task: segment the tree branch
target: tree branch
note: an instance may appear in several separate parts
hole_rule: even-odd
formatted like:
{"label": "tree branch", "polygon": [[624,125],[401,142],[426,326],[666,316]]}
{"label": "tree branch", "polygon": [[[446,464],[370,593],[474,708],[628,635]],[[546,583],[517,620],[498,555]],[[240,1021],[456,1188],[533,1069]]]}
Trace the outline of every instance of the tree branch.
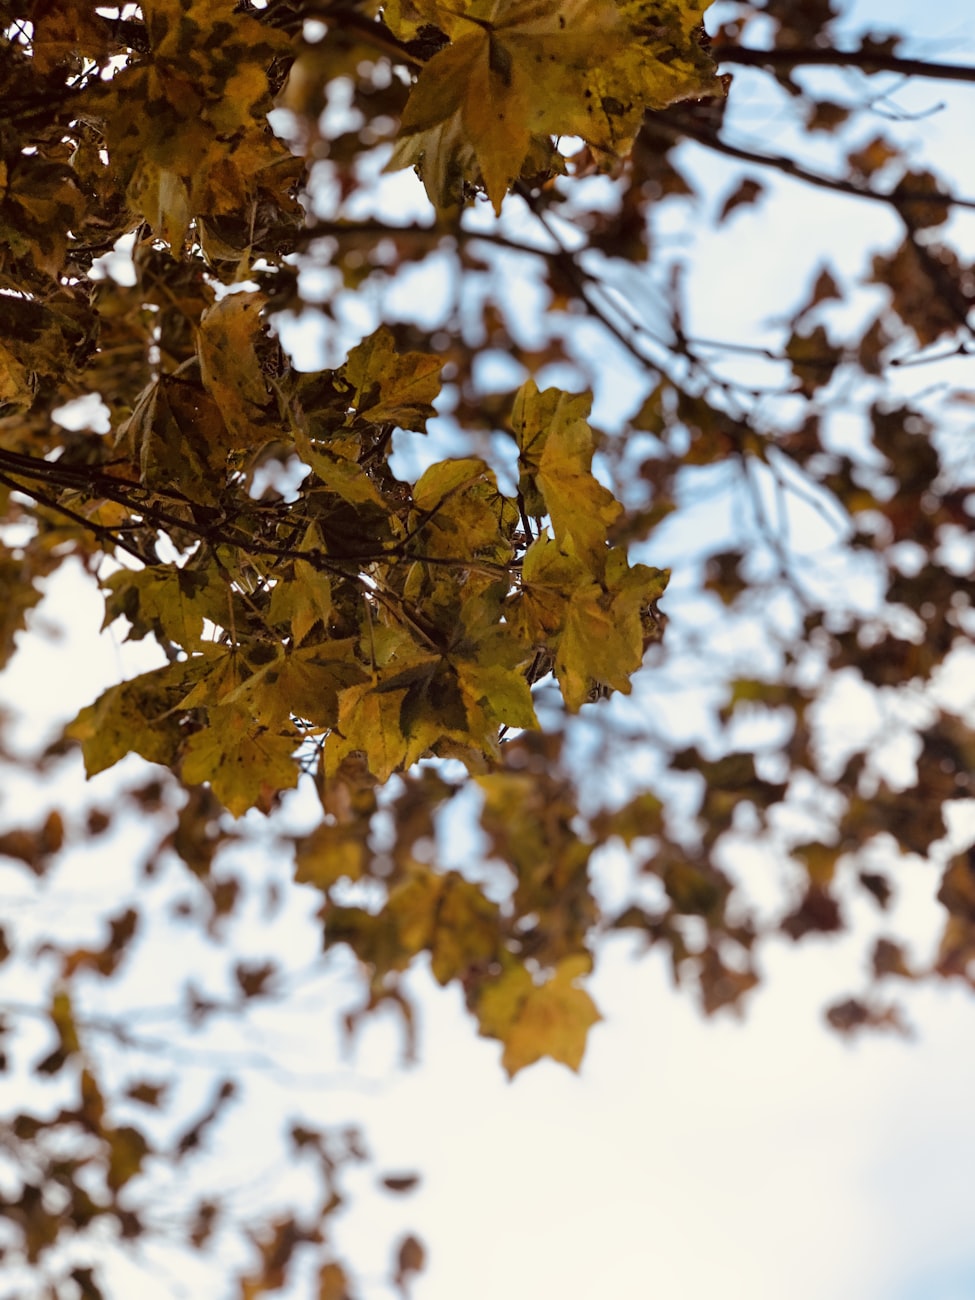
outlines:
{"label": "tree branch", "polygon": [[805,66],[855,67],[868,75],[882,72],[938,80],[975,83],[975,66],[936,63],[912,58],[904,58],[868,48],[855,51],[843,51],[832,49],[759,49],[718,43],[711,46],[710,51],[719,64],[731,64],[769,69],[786,69]]}
{"label": "tree branch", "polygon": [[[424,564],[482,572],[495,577],[506,576],[517,564],[507,566],[465,556],[430,556],[408,550],[405,541],[335,558],[315,549],[303,550],[256,535],[241,535],[234,523],[213,506],[203,506],[177,493],[171,493],[118,479],[90,468],[59,467],[58,463],[0,449],[0,482],[78,524],[102,542],[121,547],[145,564],[152,562],[114,529],[98,524],[59,502],[55,497],[18,481],[22,478],[48,483],[95,498],[114,501],[139,517],[141,524],[158,530],[177,529],[213,546],[226,545],[246,554],[288,561],[300,560],[320,570],[360,583],[361,577],[349,567],[381,561]],[[173,513],[157,500],[167,499],[190,512],[189,519]]]}
{"label": "tree branch", "polygon": [[21,493],[36,503],[69,519],[82,527],[100,542],[126,551],[141,563],[147,564],[146,557],[133,545],[110,529],[98,524],[57,501],[37,488],[21,484],[0,471],[0,482],[11,490]]}
{"label": "tree branch", "polygon": [[646,116],[643,129],[676,143],[685,138],[729,157],[772,169],[801,182],[838,193],[887,205],[900,213],[906,204],[937,201],[942,204],[975,211],[975,199],[900,189],[893,193],[884,193],[854,182],[812,171],[801,166],[785,155],[761,152],[730,143],[676,115],[651,113]]}

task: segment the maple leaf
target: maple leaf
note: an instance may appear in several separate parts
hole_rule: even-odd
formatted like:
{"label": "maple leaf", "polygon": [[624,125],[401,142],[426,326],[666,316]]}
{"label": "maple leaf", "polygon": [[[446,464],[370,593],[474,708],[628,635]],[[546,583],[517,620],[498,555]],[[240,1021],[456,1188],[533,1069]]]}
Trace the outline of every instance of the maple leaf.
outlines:
{"label": "maple leaf", "polygon": [[500,492],[494,472],[481,458],[472,457],[440,462],[427,469],[413,487],[413,503],[419,513],[413,531],[421,535],[424,554],[447,557],[463,554],[504,564],[512,555],[509,537],[520,521],[515,503]]}
{"label": "maple leaf", "polygon": [[576,982],[592,968],[588,956],[578,955],[559,962],[550,978],[538,985],[523,966],[512,964],[496,979],[482,986],[474,1007],[481,1035],[499,1039],[504,1045],[502,1064],[510,1077],[534,1062],[548,1056],[577,1072],[583,1059],[589,1029],[602,1018],[589,994],[576,986]]}
{"label": "maple leaf", "polygon": [[[0,180],[4,193],[0,211],[0,238],[10,250],[31,260],[33,264],[54,280],[63,270],[67,256],[70,230],[81,225],[85,218],[85,195],[73,170],[63,163],[47,161],[36,155],[0,162]],[[12,304],[5,304],[9,312]]]}
{"label": "maple leaf", "polygon": [[461,977],[472,967],[476,967],[493,959],[499,949],[501,925],[498,905],[487,897],[479,886],[466,880],[458,872],[450,872],[444,879],[438,902],[434,925],[429,943],[432,972],[441,986]]}
{"label": "maple leaf", "polygon": [[119,441],[129,447],[148,485],[166,487],[191,471],[193,499],[204,504],[216,500],[227,457],[234,444],[217,403],[201,385],[188,379],[165,375],[150,382],[138,397],[134,410],[118,431]]}
{"label": "maple leaf", "polygon": [[517,393],[510,421],[520,449],[519,464],[522,471],[520,487],[530,514],[549,515],[557,543],[572,543],[573,550],[598,577],[602,573],[605,560],[607,531],[623,509],[608,490],[592,476],[593,436],[587,420],[592,400],[588,394],[571,395],[552,388],[540,393],[530,378]]}
{"label": "maple leaf", "polygon": [[136,753],[150,761],[172,767],[183,736],[180,720],[175,710],[198,669],[197,661],[189,660],[151,671],[109,688],[92,704],[83,708],[65,729],[65,736],[81,743],[86,773],[90,777],[112,766],[129,753]]}
{"label": "maple leaf", "polygon": [[642,565],[630,566],[623,550],[616,548],[604,552],[603,580],[599,582],[576,556],[562,552],[555,540],[542,535],[528,548],[523,565],[521,591],[511,599],[507,618],[529,644],[547,646],[554,654],[555,671],[567,707],[574,712],[589,700],[594,682],[625,693],[630,691],[630,678],[642,662],[645,640],[644,611],[664,593],[670,572]]}
{"label": "maple leaf", "polygon": [[[344,942],[380,979],[391,971],[405,970],[420,953],[429,951],[434,978],[444,985],[495,959],[502,939],[501,909],[486,897],[481,888],[454,871],[442,873],[410,858],[402,866],[402,876],[390,890],[382,913],[377,916],[361,908],[339,906],[329,900],[324,909],[326,948]],[[315,833],[300,850],[300,878],[325,889],[333,882],[334,864],[322,862],[320,846],[330,843],[343,843],[341,826]]]}
{"label": "maple leaf", "polygon": [[56,6],[35,5],[31,15],[35,62],[41,72],[48,74],[60,63],[68,62],[80,52],[94,61],[101,61],[110,53],[111,45],[105,28],[97,22],[97,17],[90,7],[81,0],[68,0]]}
{"label": "maple leaf", "polygon": [[517,646],[511,647],[509,637],[499,630],[498,641],[505,652],[504,658],[492,663],[483,646],[479,657],[468,659],[452,658],[466,710],[468,729],[488,753],[495,753],[498,727],[535,728],[539,726],[528,683],[521,668],[525,655]]}
{"label": "maple leaf", "polygon": [[629,679],[643,661],[644,645],[643,610],[663,593],[669,577],[667,572],[640,565],[629,567],[623,552],[617,550],[609,553],[605,584],[580,584],[573,592],[566,608],[564,623],[555,653],[555,671],[567,708],[576,711],[589,697],[593,682],[628,694],[631,688]]}
{"label": "maple leaf", "polygon": [[407,687],[379,692],[373,682],[366,682],[344,690],[339,698],[339,713],[336,729],[327,737],[324,754],[326,776],[334,775],[343,758],[359,749],[365,754],[370,772],[382,782],[405,764],[409,747],[409,738],[404,732],[401,721],[402,707]]}
{"label": "maple leaf", "polygon": [[[272,590],[267,617],[271,626],[283,626],[290,630],[296,646],[300,646],[316,624],[327,624],[333,608],[331,583],[328,577],[306,561],[295,560],[281,576]],[[303,540],[301,549],[325,550],[317,525],[311,525]]]}
{"label": "maple leaf", "polygon": [[302,461],[309,466],[328,488],[352,506],[370,505],[385,510],[385,504],[379,490],[356,459],[361,449],[356,439],[330,438],[327,445],[312,442],[299,420],[292,425],[295,447]]}
{"label": "maple leaf", "polygon": [[423,951],[430,951],[433,974],[442,986],[462,976],[469,968],[491,960],[497,952],[500,940],[500,913],[498,907],[485,896],[480,888],[453,871],[441,874],[420,863],[410,862],[404,881],[391,890],[388,902],[388,915],[395,929],[399,951],[411,958]]}
{"label": "maple leaf", "polygon": [[261,311],[266,301],[261,293],[242,292],[227,295],[204,311],[200,321],[197,346],[202,382],[219,409],[228,431],[227,440],[233,448],[258,447],[275,436],[268,409],[271,399],[261,368],[255,345],[262,336]]}
{"label": "maple leaf", "polygon": [[71,351],[77,346],[81,332],[69,312],[23,298],[3,294],[0,298],[0,403],[14,407],[29,408],[33,402],[37,377],[58,374],[68,368]]}
{"label": "maple leaf", "polygon": [[233,704],[212,706],[208,711],[206,727],[192,735],[184,748],[181,769],[183,780],[190,784],[208,783],[214,794],[234,816],[238,817],[267,799],[268,795],[297,786],[299,769],[293,756],[302,736],[293,726],[272,730],[257,722],[246,712]]}
{"label": "maple leaf", "polygon": [[419,164],[432,201],[443,209],[459,199],[463,179],[481,180],[497,213],[509,186],[519,175],[538,136],[575,135],[607,153],[626,152],[647,108],[663,108],[677,100],[720,93],[721,88],[694,32],[707,5],[691,0],[656,5],[598,0],[470,0],[458,6],[426,5],[421,9],[452,38],[450,44],[431,58],[422,71],[402,117],[401,138],[388,165],[392,168]]}
{"label": "maple leaf", "polygon": [[278,647],[272,658],[261,666],[224,697],[224,702],[237,704],[248,711],[255,720],[270,728],[276,727],[293,715],[323,727],[334,725],[338,714],[338,694],[353,684],[368,679],[367,671],[355,658],[357,637],[319,641],[299,648]]}
{"label": "maple leaf", "polygon": [[433,403],[440,392],[443,361],[433,354],[416,352],[402,353],[396,350],[393,334],[385,325],[352,349],[339,374],[351,387],[350,404],[359,416],[375,424],[391,423],[407,429],[425,431],[427,419],[435,414]]}
{"label": "maple leaf", "polygon": [[234,693],[251,671],[238,646],[228,641],[204,642],[198,646],[198,653],[188,660],[187,682],[192,683],[189,690],[179,699],[177,708],[184,711],[199,708],[208,708],[212,705],[222,703]]}
{"label": "maple leaf", "polygon": [[231,589],[211,570],[187,567],[151,566],[138,571],[122,570],[110,576],[104,584],[108,592],[103,628],[119,617],[125,617],[131,625],[126,640],[137,640],[152,632],[163,643],[174,644],[185,649],[198,648],[202,640],[205,620],[220,626],[227,621],[232,601]]}
{"label": "maple leaf", "polygon": [[323,823],[300,841],[297,849],[295,879],[299,883],[311,884],[324,891],[340,879],[358,880],[364,873],[370,857],[362,823],[339,825]]}
{"label": "maple leaf", "polygon": [[433,403],[440,392],[442,361],[431,354],[397,351],[392,333],[385,325],[352,349],[345,364],[337,371],[302,377],[295,386],[292,432],[299,455],[330,489],[353,506],[372,505],[386,513],[386,502],[361,463],[369,448],[362,435],[372,426],[396,426],[425,432],[427,420],[436,413]]}

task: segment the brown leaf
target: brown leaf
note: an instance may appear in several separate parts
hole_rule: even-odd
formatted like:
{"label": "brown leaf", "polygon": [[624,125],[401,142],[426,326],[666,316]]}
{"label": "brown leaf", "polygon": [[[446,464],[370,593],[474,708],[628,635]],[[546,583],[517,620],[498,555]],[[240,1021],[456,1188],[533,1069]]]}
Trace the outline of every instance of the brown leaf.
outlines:
{"label": "brown leaf", "polygon": [[903,946],[887,938],[879,938],[874,947],[872,958],[872,966],[875,977],[879,979],[888,976],[897,976],[907,979],[911,979],[915,977],[906,958]]}
{"label": "brown leaf", "polygon": [[892,1004],[887,1006],[870,1005],[854,997],[835,1004],[827,1009],[826,1018],[831,1027],[843,1034],[850,1034],[866,1028],[889,1030],[907,1036],[909,1032],[898,1007]]}
{"label": "brown leaf", "polygon": [[105,1294],[96,1282],[94,1269],[77,1267],[71,1271],[70,1276],[79,1289],[79,1300],[105,1300]]}
{"label": "brown leaf", "polygon": [[921,246],[909,236],[893,254],[873,257],[871,281],[889,290],[893,309],[905,324],[914,331],[921,346],[928,346],[947,334],[952,333],[965,323],[972,298],[967,267],[963,266],[953,251],[938,245]]}
{"label": "brown leaf", "polygon": [[159,1107],[168,1089],[168,1085],[152,1083],[147,1081],[141,1081],[129,1086],[125,1092],[125,1096],[132,1100],[148,1107],[155,1108]]}
{"label": "brown leaf", "polygon": [[146,1157],[150,1152],[150,1146],[144,1135],[132,1126],[124,1126],[110,1131],[106,1134],[109,1147],[109,1163],[106,1175],[106,1182],[112,1191],[117,1192],[139,1172]]}
{"label": "brown leaf", "polygon": [[792,364],[792,368],[800,390],[806,397],[812,397],[818,389],[828,384],[842,357],[842,349],[831,344],[825,328],[820,324],[808,333],[793,333],[784,351]]}
{"label": "brown leaf", "polygon": [[844,927],[838,901],[824,889],[811,884],[798,908],[781,922],[781,929],[796,942],[810,932],[827,933],[838,931]]}
{"label": "brown leaf", "polygon": [[754,205],[762,196],[765,192],[765,187],[759,182],[751,178],[745,178],[739,184],[726,198],[717,215],[718,224],[723,223],[733,211],[741,207]]}
{"label": "brown leaf", "polygon": [[426,1262],[426,1252],[425,1248],[419,1239],[411,1234],[403,1238],[397,1252],[397,1261],[394,1280],[401,1293],[406,1296],[412,1275],[422,1270]]}
{"label": "brown leaf", "polygon": [[927,170],[907,171],[893,190],[892,195],[902,216],[915,229],[923,229],[938,226],[947,221],[951,211],[950,193],[933,173]]}
{"label": "brown leaf", "polygon": [[278,968],[274,962],[265,962],[261,963],[238,963],[234,969],[234,977],[238,986],[245,998],[257,997],[266,992],[266,985],[277,974]]}
{"label": "brown leaf", "polygon": [[815,100],[806,115],[806,123],[807,129],[814,132],[833,133],[850,118],[851,109],[845,105],[827,100]]}
{"label": "brown leaf", "polygon": [[854,178],[869,180],[892,160],[900,156],[900,151],[883,136],[877,136],[858,149],[848,154],[847,160]]}
{"label": "brown leaf", "polygon": [[892,888],[886,877],[879,873],[867,872],[860,872],[857,878],[865,890],[871,894],[882,908],[886,909],[892,895]]}

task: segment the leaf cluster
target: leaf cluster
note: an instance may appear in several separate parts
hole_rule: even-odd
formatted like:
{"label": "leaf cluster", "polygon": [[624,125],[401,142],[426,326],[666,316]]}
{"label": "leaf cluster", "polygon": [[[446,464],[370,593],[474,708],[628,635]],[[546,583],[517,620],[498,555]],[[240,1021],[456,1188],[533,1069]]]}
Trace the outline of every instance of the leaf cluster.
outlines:
{"label": "leaf cluster", "polygon": [[[151,1169],[189,1170],[238,1098],[239,1079],[224,1076],[190,1117],[171,1101],[194,1047],[102,1009],[102,996],[153,942],[149,896],[175,868],[186,887],[171,915],[219,948],[255,900],[257,866],[234,855],[260,841],[282,871],[264,881],[268,923],[281,896],[313,896],[325,959],[353,954],[364,1001],[344,1014],[347,1031],[392,1006],[414,1046],[409,973],[425,963],[438,984],[457,986],[479,1033],[496,1041],[509,1076],[545,1057],[577,1070],[599,1013],[585,985],[602,937],[624,931],[658,950],[707,1013],[738,1007],[759,981],[762,944],[835,937],[864,898],[884,925],[910,864],[930,865],[944,926],[930,958],[885,931],[871,935],[866,990],[838,997],[826,1017],[839,1032],[904,1025],[885,983],[933,976],[975,982],[975,891],[970,851],[948,825],[969,794],[975,735],[967,713],[932,688],[971,651],[971,457],[958,452],[973,394],[955,382],[910,388],[904,377],[969,356],[973,274],[955,227],[975,203],[916,161],[878,113],[890,74],[965,82],[972,70],[908,58],[897,34],[835,43],[836,4],[741,2],[708,41],[701,0],[367,0],[303,10],[284,1],[150,0],[117,11],[39,2],[5,8],[0,49],[0,667],[12,662],[48,580],[73,561],[98,583],[108,627],[157,647],[157,666],[109,686],[42,755],[2,754],[42,782],[77,747],[92,778],[133,754],[155,765],[151,777],[76,817],[56,806],[0,832],[0,849],[44,904],[75,844],[98,845],[127,816],[149,835],[136,896],[107,907],[97,928],[34,942],[4,925],[0,964],[42,960],[43,997],[13,1011],[42,1025],[49,1042],[28,1061],[4,1020],[5,1062],[55,1098],[4,1119],[0,1137],[14,1172],[0,1207],[16,1260],[53,1295],[104,1295],[86,1254],[63,1249],[99,1231],[124,1249],[157,1231]],[[780,186],[800,184],[834,205],[865,204],[895,232],[854,275],[817,265],[802,296],[754,340],[696,338],[683,285],[695,269],[667,233],[700,213],[726,236],[774,214]],[[344,1173],[365,1156],[355,1133],[295,1122],[288,1152],[314,1175],[307,1205],[243,1224],[251,1255],[235,1280],[246,1298],[276,1292],[300,1275],[325,1300],[347,1296],[352,1282],[329,1244]],[[252,1030],[254,1008],[285,1003],[294,972],[283,953],[232,953],[222,993],[190,980],[170,1018],[193,1032],[222,1016]],[[754,79],[830,166],[755,147],[736,126],[736,88],[722,66]],[[210,1251],[241,1219],[227,1190],[194,1195],[179,1230],[194,1252]],[[433,266],[450,267],[458,302],[441,313],[387,296]],[[854,680],[879,720],[869,736],[830,733],[833,693]],[[612,389],[611,350],[641,393],[612,431],[592,422],[593,397]],[[625,903],[601,910],[596,882],[612,856],[624,856],[635,884]],[[403,1293],[425,1254],[411,1234],[396,1254],[392,1281]],[[774,908],[756,906],[749,884],[775,873],[785,882]],[[328,349],[297,364],[301,325],[318,322]],[[459,858],[448,828],[465,815],[483,848]],[[833,63],[859,80],[846,100],[815,72]],[[404,221],[376,191],[425,203],[423,220]],[[895,776],[884,746],[907,742],[915,758]],[[313,825],[288,822],[307,790],[318,802]],[[492,387],[482,373],[500,359],[518,376]],[[517,287],[531,284],[539,308],[529,323]],[[739,169],[725,194],[703,196],[732,164]],[[242,1052],[240,1071],[277,1064]]]}

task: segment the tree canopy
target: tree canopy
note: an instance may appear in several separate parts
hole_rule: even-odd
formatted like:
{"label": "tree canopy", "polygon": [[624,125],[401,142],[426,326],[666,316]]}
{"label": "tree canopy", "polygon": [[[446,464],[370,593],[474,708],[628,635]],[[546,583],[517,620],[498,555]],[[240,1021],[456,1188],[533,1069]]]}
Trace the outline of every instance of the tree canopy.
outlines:
{"label": "tree canopy", "polygon": [[[44,997],[7,1011],[8,1070],[49,1088],[49,1099],[4,1117],[2,1145],[20,1183],[0,1199],[5,1253],[53,1297],[109,1295],[78,1243],[103,1230],[122,1248],[152,1232],[151,1161],[190,1162],[239,1086],[227,1078],[183,1131],[166,1130],[166,1087],[124,1063],[137,1038],[108,998],[157,918],[153,889],[173,869],[195,889],[179,918],[225,952],[232,995],[189,989],[184,1017],[196,1025],[287,994],[287,952],[251,960],[233,951],[233,925],[258,879],[247,845],[286,864],[286,888],[314,898],[325,956],[341,948],[357,958],[364,1002],[348,1024],[393,1006],[413,1034],[404,974],[424,959],[438,984],[459,986],[478,1033],[496,1041],[509,1076],[547,1057],[577,1070],[599,1011],[585,985],[601,940],[629,930],[663,953],[708,1014],[740,1005],[758,982],[764,944],[840,932],[860,899],[884,915],[904,858],[930,859],[945,921],[934,956],[911,953],[895,932],[871,937],[869,982],[826,1008],[836,1031],[902,1025],[888,980],[974,979],[975,858],[949,831],[971,795],[975,725],[943,683],[972,662],[971,453],[958,438],[974,395],[952,375],[937,388],[901,379],[970,357],[975,275],[964,251],[975,201],[911,154],[893,96],[908,81],[975,82],[975,69],[914,58],[907,33],[851,30],[833,0],[337,0],[147,0],[119,8],[41,1],[3,7],[0,119],[0,656],[12,662],[52,577],[72,567],[103,595],[105,627],[157,648],[156,665],[109,686],[40,751],[5,739],[4,760],[45,780],[81,754],[89,778],[136,754],[149,764],[80,815],[56,803],[34,824],[7,808],[0,849],[37,891],[56,890],[63,856],[137,816],[148,832],[136,896],[105,912],[102,941],[0,930],[0,963],[41,962]],[[882,241],[861,267],[805,266],[806,286],[759,334],[703,338],[675,223],[729,224],[769,203],[784,182],[883,216]],[[235,1285],[245,1300],[284,1288],[301,1250],[315,1258],[317,1296],[337,1300],[353,1285],[327,1243],[343,1167],[362,1156],[357,1137],[294,1124],[290,1141],[320,1176],[317,1205],[265,1224]],[[757,77],[794,126],[787,147],[754,144],[727,127],[745,77]],[[203,1253],[233,1219],[218,1197],[187,1198],[184,1241]],[[615,911],[599,904],[599,857],[623,850],[633,871],[632,895]],[[875,718],[864,734],[835,728],[837,698],[853,681]],[[619,364],[634,398],[615,424],[592,414]],[[476,868],[445,849],[445,824],[467,818]],[[698,721],[674,726],[665,698],[696,690]],[[423,1265],[423,1247],[411,1236],[399,1248],[398,1287]],[[41,1054],[16,1031],[32,1015],[50,1039]],[[390,304],[404,282],[413,285],[407,311]],[[815,76],[843,69],[843,94]],[[315,819],[290,811],[311,790]],[[451,282],[443,307],[424,283]]]}

